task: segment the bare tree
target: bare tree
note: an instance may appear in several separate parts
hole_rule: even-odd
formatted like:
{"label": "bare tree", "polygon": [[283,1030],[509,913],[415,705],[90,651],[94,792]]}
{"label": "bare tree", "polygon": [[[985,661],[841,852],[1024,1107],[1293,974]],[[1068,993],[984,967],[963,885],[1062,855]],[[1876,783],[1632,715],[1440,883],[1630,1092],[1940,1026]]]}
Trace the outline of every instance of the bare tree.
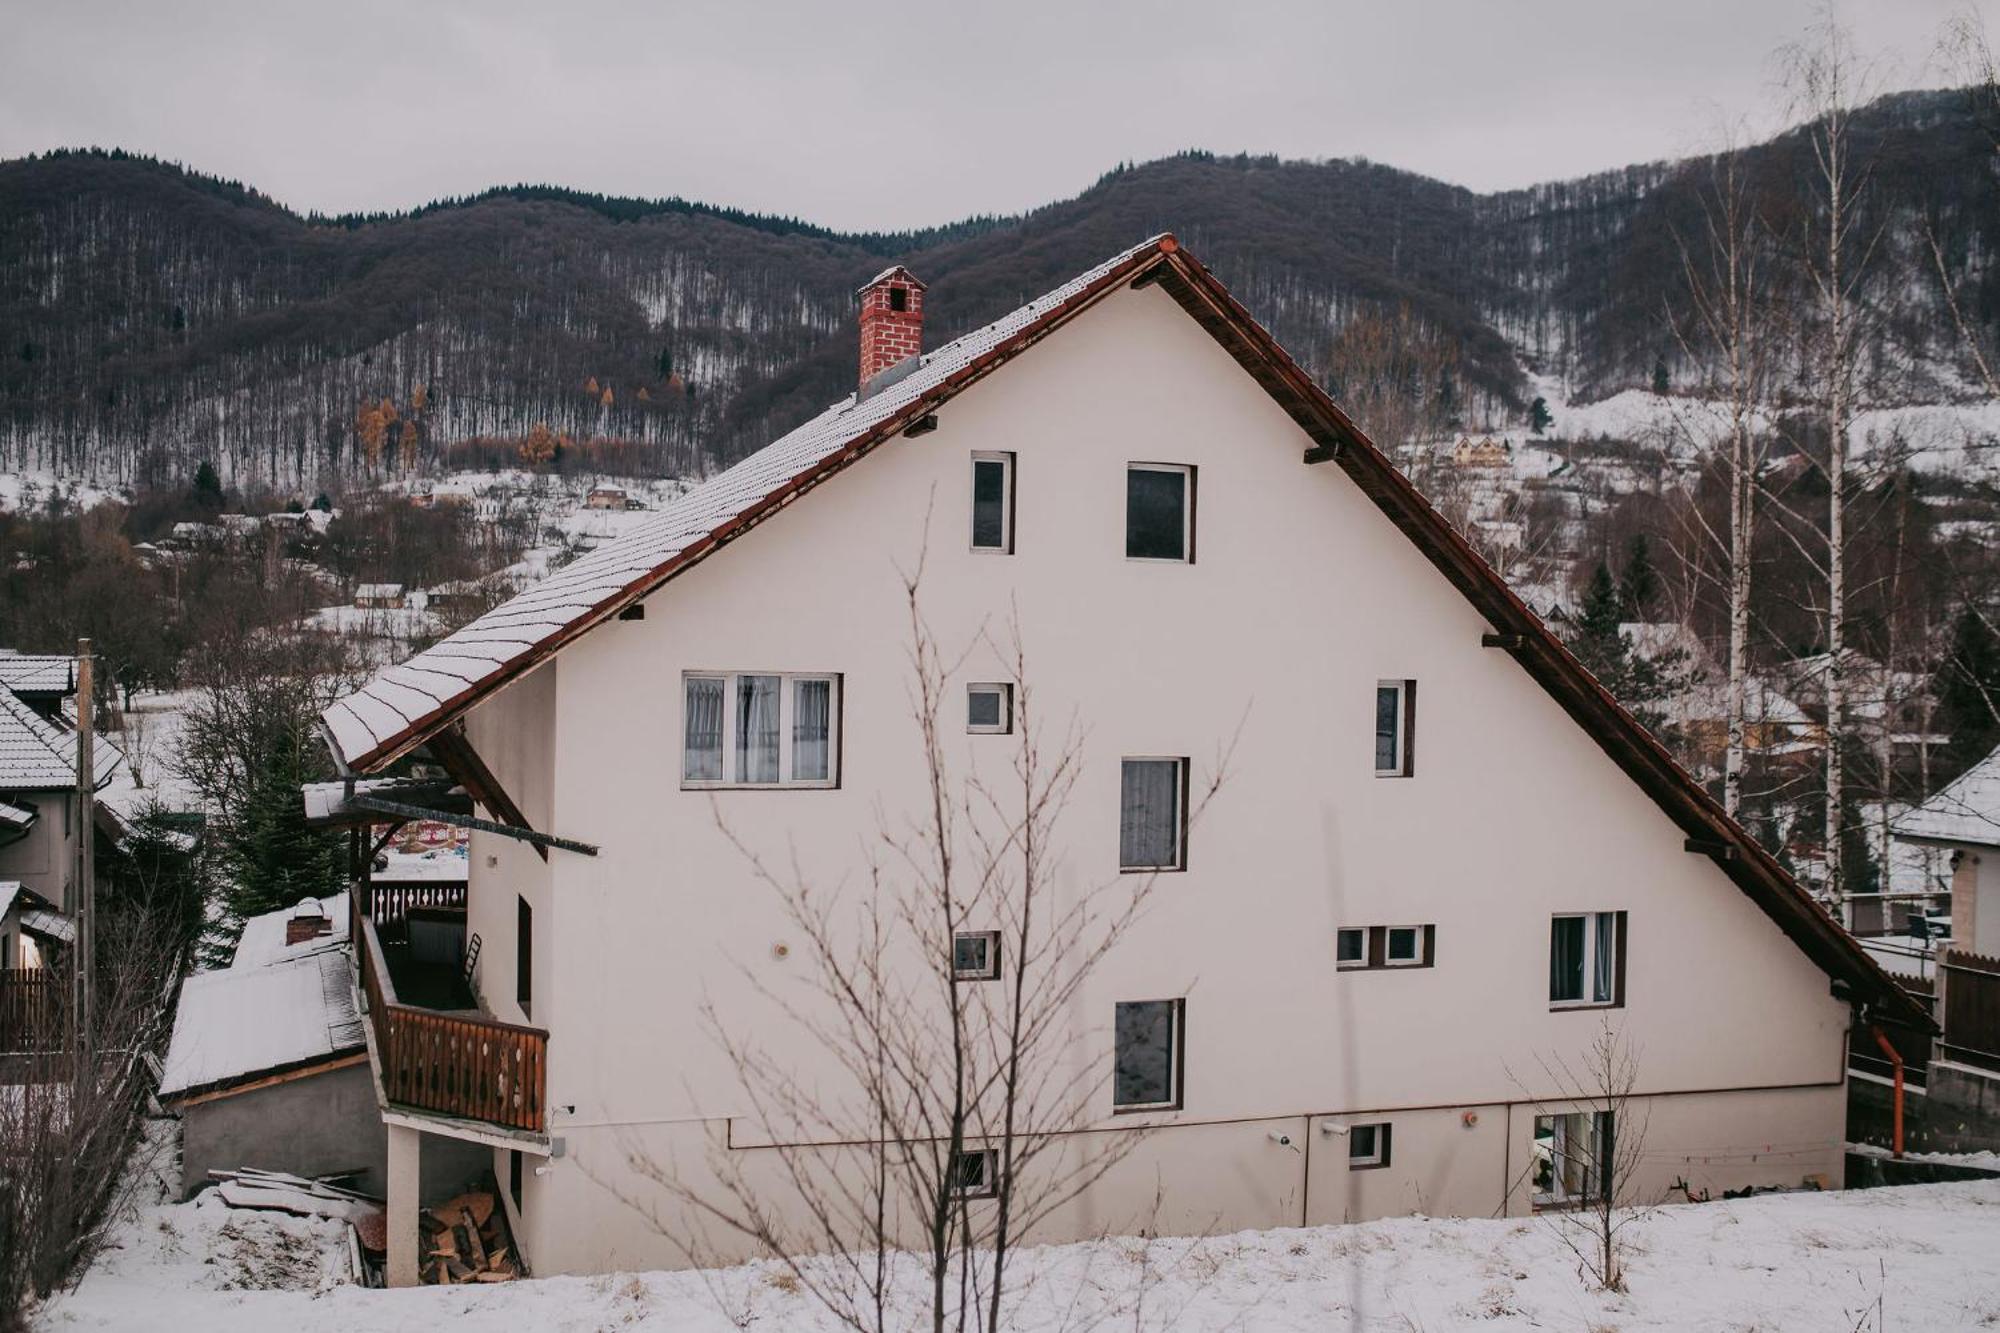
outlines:
{"label": "bare tree", "polygon": [[1694,243],[1677,236],[1691,317],[1674,322],[1676,337],[1692,360],[1709,366],[1714,395],[1725,404],[1728,426],[1726,473],[1729,487],[1726,545],[1728,625],[1724,806],[1734,816],[1741,808],[1745,754],[1745,709],[1749,646],[1757,479],[1764,459],[1760,415],[1765,403],[1773,349],[1772,309],[1769,300],[1769,236],[1752,191],[1740,147],[1732,133],[1708,163],[1709,178],[1700,190],[1701,234]]}
{"label": "bare tree", "polygon": [[1784,53],[1794,108],[1810,118],[1806,133],[1812,150],[1802,262],[1814,315],[1808,356],[1826,439],[1827,515],[1824,702],[1826,715],[1824,891],[1833,910],[1845,920],[1845,881],[1841,835],[1846,793],[1842,742],[1846,728],[1847,507],[1850,430],[1856,395],[1861,285],[1874,242],[1860,234],[1863,197],[1871,177],[1866,162],[1858,161],[1853,124],[1855,105],[1864,100],[1871,77],[1855,53],[1852,35],[1827,8],[1803,40]]}
{"label": "bare tree", "polygon": [[[923,613],[920,567],[906,579],[912,707],[927,773],[922,810],[899,825],[883,817],[859,897],[817,883],[795,863],[778,867],[717,815],[722,830],[804,940],[802,990],[781,990],[745,969],[746,980],[791,1025],[793,1041],[828,1054],[849,1091],[841,1094],[739,1029],[711,1003],[703,1021],[733,1066],[776,1168],[760,1171],[722,1144],[710,1154],[711,1186],[635,1150],[626,1165],[695,1217],[774,1260],[836,1320],[869,1333],[895,1326],[996,1330],[1005,1326],[1011,1249],[1128,1158],[1144,1130],[1103,1128],[1100,1098],[1112,1075],[1103,1062],[1077,1058],[1092,1034],[1078,1025],[1091,976],[1145,911],[1157,876],[1125,874],[1058,891],[1059,823],[1083,769],[1083,732],[1075,719],[1051,728],[1039,709],[1017,612],[1001,642],[984,633],[965,654],[947,655]],[[990,649],[1012,676],[1013,757],[1005,778],[955,771],[946,744],[949,689],[971,653]],[[912,1250],[923,1266],[929,1293],[923,1311],[898,1312],[892,1280],[896,1250]],[[1227,747],[1194,786],[1174,797],[1186,826],[1197,821],[1226,779]],[[713,1258],[678,1224],[616,1182],[606,1182],[697,1262]]]}
{"label": "bare tree", "polygon": [[1329,348],[1329,380],[1342,406],[1370,435],[1392,453],[1413,449],[1409,471],[1420,484],[1429,481],[1436,439],[1452,427],[1455,386],[1460,367],[1460,349],[1449,337],[1423,321],[1407,304],[1390,314],[1373,308],[1362,311],[1339,331]]}
{"label": "bare tree", "polygon": [[1541,1060],[1543,1078],[1556,1089],[1551,1097],[1536,1102],[1535,1141],[1526,1170],[1536,1209],[1579,1262],[1583,1275],[1596,1287],[1611,1291],[1625,1291],[1623,1232],[1647,1212],[1637,1201],[1637,1176],[1644,1161],[1648,1114],[1635,1096],[1640,1071],[1637,1054],[1607,1016],[1589,1047],[1575,1061],[1559,1055]]}

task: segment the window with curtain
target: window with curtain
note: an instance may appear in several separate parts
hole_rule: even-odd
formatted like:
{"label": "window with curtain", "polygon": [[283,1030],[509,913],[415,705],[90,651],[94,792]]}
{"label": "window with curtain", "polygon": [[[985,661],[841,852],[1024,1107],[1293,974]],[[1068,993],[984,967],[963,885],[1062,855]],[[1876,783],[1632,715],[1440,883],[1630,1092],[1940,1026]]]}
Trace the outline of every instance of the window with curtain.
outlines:
{"label": "window with curtain", "polygon": [[1409,776],[1413,770],[1409,740],[1413,714],[1414,680],[1386,680],[1378,682],[1375,709],[1375,771],[1378,776]]}
{"label": "window with curtain", "polygon": [[1191,561],[1193,468],[1159,464],[1130,464],[1127,476],[1127,558]]}
{"label": "window with curtain", "polygon": [[1602,912],[1553,916],[1551,926],[1549,997],[1552,1006],[1586,1006],[1623,1004],[1619,959],[1624,912]]}
{"label": "window with curtain", "polygon": [[1179,1031],[1184,1000],[1117,1002],[1114,1021],[1114,1107],[1121,1109],[1159,1109],[1175,1107],[1181,1102],[1180,1039]]}
{"label": "window with curtain", "polygon": [[826,674],[710,673],[685,676],[683,783],[690,786],[833,786],[838,778],[840,716],[840,677]]}
{"label": "window with curtain", "polygon": [[1175,870],[1183,867],[1182,829],[1183,759],[1125,759],[1121,764],[1120,868],[1126,870]]}
{"label": "window with curtain", "polygon": [[1537,1116],[1531,1162],[1531,1172],[1534,1206],[1556,1208],[1576,1205],[1594,1199],[1607,1182],[1606,1164],[1612,1161],[1614,1114],[1611,1110]]}

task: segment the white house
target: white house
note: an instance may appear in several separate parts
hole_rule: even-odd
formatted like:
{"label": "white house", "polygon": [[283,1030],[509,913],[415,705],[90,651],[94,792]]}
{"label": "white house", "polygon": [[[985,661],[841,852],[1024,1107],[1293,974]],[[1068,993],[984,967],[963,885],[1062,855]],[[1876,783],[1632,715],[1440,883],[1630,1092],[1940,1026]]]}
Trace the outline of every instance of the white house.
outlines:
{"label": "white house", "polygon": [[[810,997],[809,950],[748,857],[856,891],[876,828],[922,809],[930,771],[911,714],[905,574],[922,562],[921,605],[953,671],[940,755],[953,772],[1003,777],[1020,749],[1019,692],[1032,686],[1038,716],[1078,723],[1080,770],[1060,827],[1058,891],[1157,873],[1149,910],[1086,979],[1065,1047],[1095,1111],[1078,1141],[1145,1127],[1137,1149],[1032,1235],[1038,1241],[1146,1226],[1166,1233],[1326,1222],[1412,1212],[1481,1216],[1567,1202],[1569,1184],[1535,1173],[1557,1135],[1590,1131],[1544,1064],[1578,1057],[1608,1021],[1638,1055],[1648,1146],[1642,1193],[1842,1179],[1847,1033],[1881,1013],[1923,1023],[1898,988],[1591,678],[1384,456],[1187,250],[1165,235],[1123,252],[989,326],[916,357],[925,292],[896,268],[863,290],[862,382],[855,394],[328,709],[323,726],[344,771],[374,775],[421,751],[477,800],[466,929],[484,943],[471,969],[478,1078],[426,1036],[446,1024],[397,990],[371,919],[358,940],[389,1151],[391,1237],[413,1236],[416,1165],[437,1138],[487,1142],[516,1241],[538,1274],[678,1265],[703,1219],[631,1166],[636,1154],[698,1191],[713,1165],[832,1150],[825,1126],[773,1127],[699,1018],[705,1006],[841,1099],[841,1066],[771,999]],[[356,787],[357,818],[405,818],[425,779]],[[1028,680],[986,638],[1018,617]],[[1192,827],[1185,816],[1228,749],[1229,780]],[[412,1280],[415,1248],[396,1243],[391,1275]]]}

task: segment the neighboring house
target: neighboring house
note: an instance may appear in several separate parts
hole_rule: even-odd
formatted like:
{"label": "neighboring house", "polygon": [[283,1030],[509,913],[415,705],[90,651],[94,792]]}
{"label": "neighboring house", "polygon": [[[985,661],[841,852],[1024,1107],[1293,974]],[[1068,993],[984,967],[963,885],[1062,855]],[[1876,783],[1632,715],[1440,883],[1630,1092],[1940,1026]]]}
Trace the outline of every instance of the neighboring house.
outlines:
{"label": "neighboring house", "polygon": [[70,887],[74,876],[79,822],[76,789],[76,735],[30,708],[9,690],[0,689],[0,880],[18,881],[46,900],[72,910]]}
{"label": "neighboring house", "polygon": [[1948,851],[1952,876],[1949,949],[1938,951],[1937,971],[1942,1030],[1928,1076],[1931,1102],[1975,1110],[2000,1123],[2000,750],[1996,750],[1926,801],[1895,819],[1894,836],[1908,843]]}
{"label": "neighboring house", "polygon": [[1488,435],[1476,441],[1467,436],[1462,436],[1452,450],[1451,459],[1455,466],[1466,468],[1503,468],[1511,465],[1513,452],[1510,441],[1497,441]]}
{"label": "neighboring house", "polygon": [[366,609],[402,609],[406,601],[404,585],[395,583],[370,583],[356,586],[353,605]]}
{"label": "neighboring house", "polygon": [[585,501],[586,507],[593,509],[622,511],[628,508],[629,497],[625,488],[612,485],[599,485],[589,491]]}
{"label": "neighboring house", "polygon": [[39,971],[55,952],[72,944],[75,937],[74,922],[49,901],[17,882],[0,880],[0,972]]}
{"label": "neighboring house", "polygon": [[[864,289],[858,392],[325,711],[324,729],[344,770],[374,775],[420,752],[478,801],[466,929],[484,940],[472,971],[479,1011],[435,1015],[402,990],[371,903],[357,939],[390,1132],[390,1235],[415,1236],[415,1167],[440,1143],[487,1143],[516,1241],[538,1274],[645,1268],[749,1251],[631,1165],[636,1153],[701,1192],[713,1152],[755,1168],[779,1145],[817,1152],[813,1134],[771,1140],[703,1013],[843,1099],[842,1067],[771,994],[807,1002],[809,952],[746,856],[860,893],[875,832],[922,807],[929,773],[911,710],[904,572],[922,563],[922,606],[954,672],[939,747],[955,772],[1009,773],[1017,689],[1032,683],[1038,715],[1082,734],[1081,768],[1050,852],[1071,885],[1161,870],[1144,918],[1087,978],[1064,1053],[1096,1095],[1093,1134],[1153,1131],[1031,1241],[1135,1229],[1184,1234],[1422,1213],[1483,1216],[1569,1202],[1568,1179],[1532,1180],[1537,1153],[1594,1128],[1548,1070],[1580,1059],[1608,1020],[1636,1050],[1648,1156],[1633,1188],[1650,1201],[1683,1175],[1697,1191],[1842,1179],[1848,1030],[1879,1012],[1922,1026],[1911,1000],[1603,690],[1396,469],[1188,251],[1166,236],[1128,250],[989,326],[918,358],[923,290],[897,268]],[[459,1056],[411,1055],[406,1034],[428,1024],[478,1032],[484,1078],[457,1084]],[[380,820],[423,799],[417,778],[357,786],[351,818]],[[1229,781],[1194,828],[1184,814],[1234,737]],[[1029,681],[991,643],[1018,615]],[[391,1280],[414,1279],[414,1248],[396,1245]],[[311,806],[336,821],[337,792]]]}
{"label": "neighboring house", "polygon": [[[63,1039],[61,975],[48,966],[75,942],[76,924],[52,903],[17,882],[0,880],[0,1056],[18,1052],[50,1049]],[[0,1082],[11,1081],[6,1061],[0,1060]]]}
{"label": "neighboring house", "polygon": [[[190,1197],[210,1183],[210,1169],[258,1168],[308,1176],[349,1175],[364,1192],[384,1190],[386,1140],[357,1007],[349,943],[348,895],[341,894],[248,919],[229,968],[192,975],[183,985],[158,1093],[161,1105],[181,1118],[183,1196]],[[425,1199],[454,1190],[486,1169],[484,1154],[463,1149],[427,1164]]]}
{"label": "neighboring house", "polygon": [[[1678,731],[1685,751],[1698,771],[1721,773],[1728,743],[1728,675],[1725,663],[1714,656],[1693,629],[1678,621],[1624,622],[1619,628],[1637,658],[1657,664],[1681,687],[1656,707]],[[1750,761],[1801,763],[1817,761],[1825,730],[1765,674],[1749,670],[1744,678],[1744,746]]]}
{"label": "neighboring house", "polygon": [[75,694],[75,659],[65,655],[28,655],[9,649],[0,649],[0,690],[10,691],[20,700],[44,718],[61,726],[69,725],[63,713],[64,701]]}

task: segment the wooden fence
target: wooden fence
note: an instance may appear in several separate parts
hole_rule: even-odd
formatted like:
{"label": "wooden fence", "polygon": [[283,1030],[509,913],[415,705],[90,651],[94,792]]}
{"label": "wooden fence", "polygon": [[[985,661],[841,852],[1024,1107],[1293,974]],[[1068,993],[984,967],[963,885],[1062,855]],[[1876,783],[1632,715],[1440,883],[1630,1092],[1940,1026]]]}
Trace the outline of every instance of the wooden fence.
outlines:
{"label": "wooden fence", "polygon": [[1939,965],[1942,997],[1943,1036],[1939,1046],[1947,1059],[2000,1072],[2000,960],[1955,949],[1946,952]]}
{"label": "wooden fence", "polygon": [[370,883],[367,888],[368,904],[367,915],[373,919],[379,930],[387,927],[392,935],[398,932],[406,922],[410,909],[433,907],[465,909],[467,902],[467,885],[463,882],[424,883],[419,882]]}
{"label": "wooden fence", "polygon": [[68,977],[46,969],[0,969],[0,1051],[13,1052],[55,1050],[65,1045]]}
{"label": "wooden fence", "polygon": [[546,1132],[546,1031],[493,1019],[427,1010],[397,1003],[373,921],[364,921],[356,949],[388,1102],[538,1133]]}

